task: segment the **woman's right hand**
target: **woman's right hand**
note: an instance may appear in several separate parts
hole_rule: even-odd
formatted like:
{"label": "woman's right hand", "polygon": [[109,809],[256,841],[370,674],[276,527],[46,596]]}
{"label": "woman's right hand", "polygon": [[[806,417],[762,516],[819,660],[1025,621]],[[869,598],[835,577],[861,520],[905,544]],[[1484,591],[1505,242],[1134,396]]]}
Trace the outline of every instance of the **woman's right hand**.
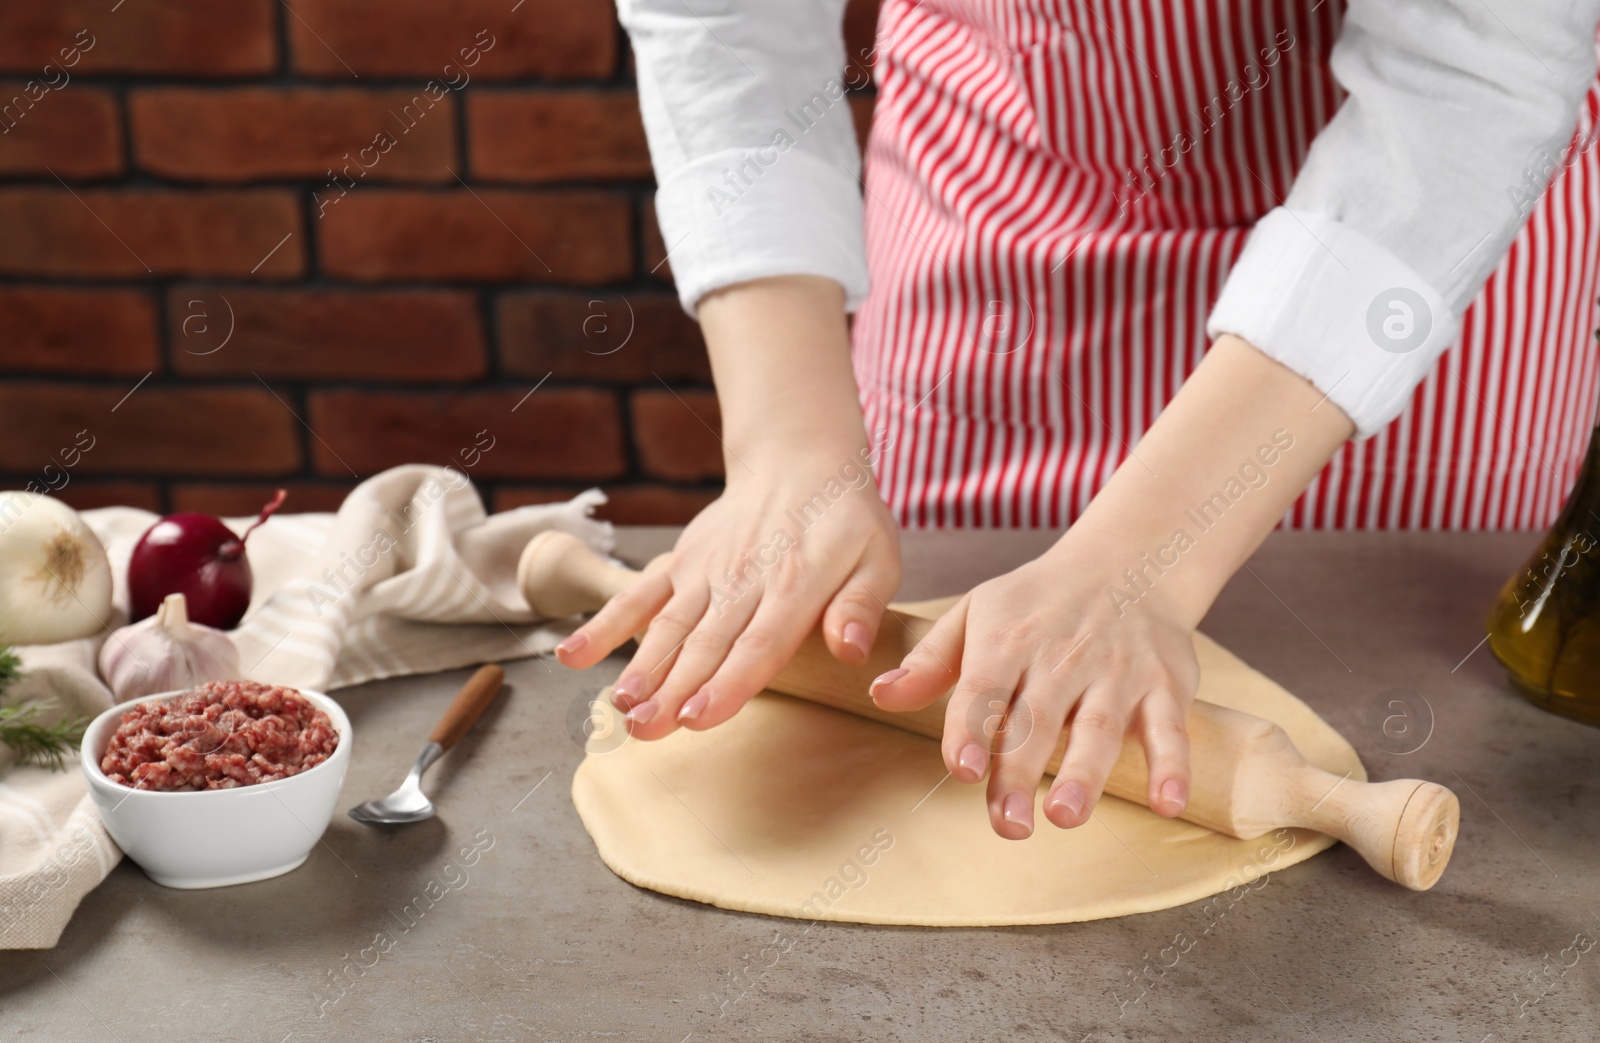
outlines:
{"label": "woman's right hand", "polygon": [[697,307],[718,391],[727,481],[723,494],[691,521],[670,553],[650,565],[642,578],[556,647],[561,663],[578,670],[595,664],[642,630],[645,636],[614,689],[616,705],[626,710],[633,736],[659,739],[681,726],[704,730],[726,720],[776,676],[820,621],[829,651],[846,664],[864,663],[901,576],[897,529],[874,484],[872,466],[878,446],[868,446],[851,368],[842,289],[833,280],[812,276],[780,276],[728,287],[704,298]]}
{"label": "woman's right hand", "polygon": [[828,649],[843,663],[865,662],[886,606],[899,585],[900,566],[896,525],[877,493],[864,450],[788,461],[774,478],[731,478],[724,493],[690,522],[672,551],[652,564],[638,582],[616,597],[556,649],[563,664],[580,669],[599,661],[639,631],[646,633],[614,689],[614,703],[626,712],[631,735],[646,739],[662,738],[680,726],[704,730],[726,721],[779,673],[820,620]]}

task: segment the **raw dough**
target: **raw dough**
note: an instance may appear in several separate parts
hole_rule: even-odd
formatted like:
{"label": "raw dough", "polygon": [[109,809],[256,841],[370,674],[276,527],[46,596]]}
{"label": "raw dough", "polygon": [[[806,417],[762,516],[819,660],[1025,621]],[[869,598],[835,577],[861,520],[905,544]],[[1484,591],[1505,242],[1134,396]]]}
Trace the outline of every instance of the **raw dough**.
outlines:
{"label": "raw dough", "polygon": [[[965,785],[947,776],[935,741],[845,713],[769,692],[761,694],[725,725],[702,733],[682,730],[656,743],[628,740],[607,706],[573,782],[573,801],[604,862],[622,878],[640,887],[729,909],[802,919],[936,926],[984,926],[1073,922],[1161,910],[1239,888],[1326,849],[1336,841],[1308,830],[1286,829],[1250,841],[1231,838],[1108,796],[1082,828],[1061,831],[1038,814],[1036,833],[1023,843],[1000,839],[989,826],[983,784]],[[1196,635],[1204,699],[1277,721],[1309,760],[1328,771],[1365,781],[1367,775],[1352,747],[1305,704],[1210,640]],[[1037,793],[1041,809],[1049,777]]]}

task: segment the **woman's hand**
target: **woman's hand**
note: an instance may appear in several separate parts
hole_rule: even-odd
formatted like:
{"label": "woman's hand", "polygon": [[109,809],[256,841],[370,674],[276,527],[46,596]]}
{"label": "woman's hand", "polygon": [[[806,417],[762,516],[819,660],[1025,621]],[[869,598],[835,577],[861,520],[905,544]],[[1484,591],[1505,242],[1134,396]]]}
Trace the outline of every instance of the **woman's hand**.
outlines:
{"label": "woman's hand", "polygon": [[1144,743],[1150,767],[1148,806],[1168,818],[1182,813],[1189,795],[1189,764],[1186,719],[1199,679],[1192,624],[1162,597],[1159,582],[1136,601],[1114,601],[1107,592],[1128,587],[1122,568],[1141,564],[1137,553],[1124,563],[1126,551],[1074,528],[1046,555],[977,587],[946,613],[897,669],[880,677],[871,690],[876,703],[889,710],[914,710],[929,705],[954,686],[946,716],[941,753],[948,769],[961,782],[976,783],[988,775],[988,809],[995,832],[1008,839],[1024,839],[1033,832],[1035,792],[1067,722],[1071,724],[1069,744],[1044,805],[1044,815],[1064,829],[1084,824],[1100,796],[1130,730]]}
{"label": "woman's hand", "polygon": [[[831,653],[847,664],[864,662],[900,577],[897,531],[871,476],[877,448],[866,437],[851,368],[843,291],[833,280],[812,276],[782,276],[730,286],[701,300],[698,311],[718,391],[727,482],[724,494],[689,523],[673,551],[556,648],[562,663],[578,669],[593,665],[642,629],[646,635],[614,690],[617,705],[627,711],[631,735],[660,739],[680,726],[704,730],[726,720],[777,674],[820,620]],[[685,413],[688,425],[706,422]]]}
{"label": "woman's hand", "polygon": [[1305,380],[1240,339],[1224,335],[1068,533],[1044,556],[975,589],[945,615],[902,665],[874,682],[873,697],[885,709],[910,710],[929,705],[954,684],[941,747],[947,768],[960,780],[974,783],[989,774],[988,803],[993,828],[1004,838],[1025,839],[1033,830],[1034,794],[1066,721],[1072,727],[1061,768],[1045,800],[1045,815],[1059,827],[1086,823],[1129,732],[1143,743],[1149,764],[1148,804],[1161,815],[1181,815],[1190,794],[1186,717],[1200,679],[1191,636],[1212,600],[1354,429],[1348,418]]}
{"label": "woman's hand", "polygon": [[789,455],[782,463],[749,461],[762,477],[731,479],[724,494],[692,520],[670,553],[653,563],[638,582],[615,598],[557,649],[564,664],[580,669],[598,661],[642,629],[646,634],[614,689],[614,703],[625,711],[632,736],[659,739],[680,726],[704,730],[726,721],[781,670],[820,620],[828,649],[843,662],[856,665],[866,660],[884,610],[900,581],[897,529],[872,481],[867,450],[831,454]]}

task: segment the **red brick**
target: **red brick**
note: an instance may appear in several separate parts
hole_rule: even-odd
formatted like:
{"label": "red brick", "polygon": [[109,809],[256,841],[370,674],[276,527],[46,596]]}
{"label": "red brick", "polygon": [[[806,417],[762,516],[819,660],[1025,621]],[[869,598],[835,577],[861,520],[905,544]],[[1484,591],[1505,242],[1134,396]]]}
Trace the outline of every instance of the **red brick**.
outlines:
{"label": "red brick", "polygon": [[[69,476],[68,484],[60,489],[49,494],[77,510],[117,506],[134,507],[155,512],[161,512],[160,493],[156,485],[150,482],[82,480]],[[26,485],[25,481],[7,484],[20,488]]]}
{"label": "red brick", "polygon": [[568,487],[542,485],[538,486],[500,486],[493,491],[491,498],[493,512],[500,512],[523,506],[563,502],[568,501],[588,487],[580,485]]}
{"label": "red brick", "polygon": [[61,447],[74,446],[77,432],[86,431],[94,442],[77,461],[72,474],[145,475],[162,473],[216,476],[270,475],[291,472],[299,467],[299,427],[288,407],[265,388],[177,388],[142,386],[133,391],[134,381],[125,387],[9,383],[0,387],[0,416],[5,418],[7,436],[0,440],[0,472],[32,473],[53,460]]}
{"label": "red brick", "polygon": [[9,3],[0,5],[0,69],[33,75],[42,73],[45,63],[65,64],[74,60],[63,48],[83,47],[79,61],[65,70],[72,76],[115,73],[185,76],[239,76],[271,73],[277,64],[274,0],[162,0],[130,0],[114,6],[104,0],[51,0],[47,3]]}
{"label": "red brick", "polygon": [[[455,182],[448,169],[456,163],[456,102],[452,96],[437,102],[420,90],[301,89],[241,88],[228,90],[175,88],[137,91],[129,99],[135,162],[140,168],[169,177],[220,181],[304,177],[323,185],[336,174],[342,182],[409,180]],[[339,195],[338,188],[323,188],[318,194]]]}
{"label": "red brick", "polygon": [[176,512],[197,512],[222,517],[245,517],[257,515],[280,487],[289,493],[278,513],[335,512],[356,483],[352,480],[345,482],[313,483],[306,482],[222,484],[200,483],[182,483],[174,486],[172,492],[172,509]]}
{"label": "red brick", "polygon": [[586,179],[649,179],[652,172],[637,96],[631,92],[584,91],[548,93],[505,92],[475,93],[468,99],[468,120],[472,174],[479,180],[540,182]]}
{"label": "red brick", "polygon": [[0,372],[46,372],[128,376],[141,376],[161,367],[155,301],[146,292],[133,290],[84,290],[12,285],[0,287],[0,315],[5,319],[4,347],[0,351]]}
{"label": "red brick", "polygon": [[641,226],[643,256],[642,260],[648,276],[670,285],[673,281],[672,274],[665,244],[661,234],[653,199],[647,201],[642,205]]}
{"label": "red brick", "polygon": [[292,192],[274,190],[202,191],[80,189],[74,192],[55,188],[0,188],[0,273],[78,277],[143,277],[149,275],[225,275],[266,277],[297,276],[304,272],[303,235],[297,235],[277,246],[287,233],[301,231],[300,215]]}
{"label": "red brick", "polygon": [[449,393],[334,391],[312,392],[309,423],[318,436],[311,444],[317,472],[330,475],[348,474],[347,466],[365,474],[403,463],[452,464],[472,477],[556,478],[595,480],[613,477],[624,469],[619,412],[613,395],[601,391],[544,387],[530,394],[523,390]]}
{"label": "red brick", "polygon": [[499,300],[497,315],[502,366],[511,375],[538,377],[553,371],[557,378],[636,383],[664,380],[708,383],[712,376],[698,324],[684,313],[676,298],[667,293],[630,291],[626,294],[596,290],[585,293],[550,291],[507,294]]}
{"label": "red brick", "polygon": [[865,154],[876,99],[875,95],[855,93],[848,96],[859,149]]}
{"label": "red brick", "polygon": [[488,371],[482,327],[475,295],[460,290],[339,291],[242,288],[188,285],[176,287],[169,294],[167,311],[174,369],[185,376],[252,376],[298,380],[355,379],[420,381],[473,379]]}
{"label": "red brick", "polygon": [[412,192],[374,189],[353,191],[319,225],[323,267],[331,275],[359,280],[436,279],[584,284],[616,281],[628,277],[633,271],[629,206],[622,197],[589,191],[552,192],[490,191]]}
{"label": "red brick", "polygon": [[685,525],[719,496],[721,490],[689,489],[666,486],[640,485],[606,489],[610,501],[597,512],[599,516],[620,525]]}
{"label": "red brick", "polygon": [[855,88],[866,86],[865,82],[871,75],[877,57],[876,52],[881,43],[877,38],[877,30],[881,0],[850,0],[846,7],[843,23],[846,59],[844,83]]}
{"label": "red brick", "polygon": [[[661,485],[609,485],[604,487],[609,502],[597,509],[595,516],[622,525],[684,525],[720,494],[716,489],[683,488]],[[494,495],[494,510],[502,511],[525,505],[567,501],[585,487],[511,486],[497,489]]]}
{"label": "red brick", "polygon": [[[300,73],[343,79],[353,75],[384,77],[432,77],[445,84],[469,76],[473,81],[609,79],[616,66],[617,29],[612,4],[557,0],[450,0],[389,0],[377,11],[365,0],[292,0],[288,26],[293,67]],[[481,39],[488,46],[475,57],[471,53]]]}
{"label": "red brick", "polygon": [[43,81],[0,82],[0,174],[48,175],[52,173],[65,178],[90,178],[119,174],[123,168],[120,123],[115,99],[108,91],[81,85],[61,84],[71,89],[43,92]]}
{"label": "red brick", "polygon": [[720,412],[714,392],[691,389],[670,390],[662,388],[635,392],[630,399],[634,443],[643,469],[652,476],[677,480],[698,480],[723,477],[723,452],[720,440]]}

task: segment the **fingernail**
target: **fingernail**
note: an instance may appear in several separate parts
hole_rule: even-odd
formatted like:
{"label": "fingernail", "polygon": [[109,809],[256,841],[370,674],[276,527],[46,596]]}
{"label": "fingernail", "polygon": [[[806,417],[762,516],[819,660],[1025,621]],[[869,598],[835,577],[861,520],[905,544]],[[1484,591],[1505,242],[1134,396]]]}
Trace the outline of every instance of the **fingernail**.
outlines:
{"label": "fingernail", "polygon": [[1175,779],[1169,779],[1161,787],[1160,794],[1163,801],[1179,810],[1183,809],[1186,805],[1187,788],[1181,780]]}
{"label": "fingernail", "polygon": [[656,703],[647,700],[629,709],[625,715],[626,719],[631,722],[637,724],[647,723],[655,716],[658,708]]}
{"label": "fingernail", "polygon": [[644,675],[637,673],[631,673],[622,677],[613,687],[613,704],[623,709],[627,709],[642,697],[645,681]]}
{"label": "fingernail", "polygon": [[555,649],[558,653],[571,654],[582,650],[588,643],[588,636],[579,632],[570,635],[557,644]]}
{"label": "fingernail", "polygon": [[968,743],[961,750],[958,756],[958,766],[971,777],[963,781],[976,782],[982,778],[985,766],[985,753],[982,747],[975,743]]}
{"label": "fingernail", "polygon": [[1018,826],[1031,833],[1033,826],[1033,813],[1032,802],[1023,794],[1019,792],[1013,792],[1005,797],[1003,804],[1003,816],[1006,821]]}
{"label": "fingernail", "polygon": [[869,691],[874,691],[881,686],[891,684],[907,675],[910,671],[902,666],[879,675],[871,684]]}
{"label": "fingernail", "polygon": [[860,651],[863,659],[868,655],[870,638],[867,628],[859,622],[853,621],[845,623],[842,632],[842,642]]}
{"label": "fingernail", "polygon": [[697,718],[709,703],[710,695],[708,688],[703,687],[684,703],[677,716],[678,721],[685,721]]}
{"label": "fingernail", "polygon": [[1075,821],[1082,816],[1085,803],[1084,793],[1078,784],[1071,782],[1061,784],[1051,795],[1046,808],[1047,814],[1054,809],[1063,813],[1065,818]]}

